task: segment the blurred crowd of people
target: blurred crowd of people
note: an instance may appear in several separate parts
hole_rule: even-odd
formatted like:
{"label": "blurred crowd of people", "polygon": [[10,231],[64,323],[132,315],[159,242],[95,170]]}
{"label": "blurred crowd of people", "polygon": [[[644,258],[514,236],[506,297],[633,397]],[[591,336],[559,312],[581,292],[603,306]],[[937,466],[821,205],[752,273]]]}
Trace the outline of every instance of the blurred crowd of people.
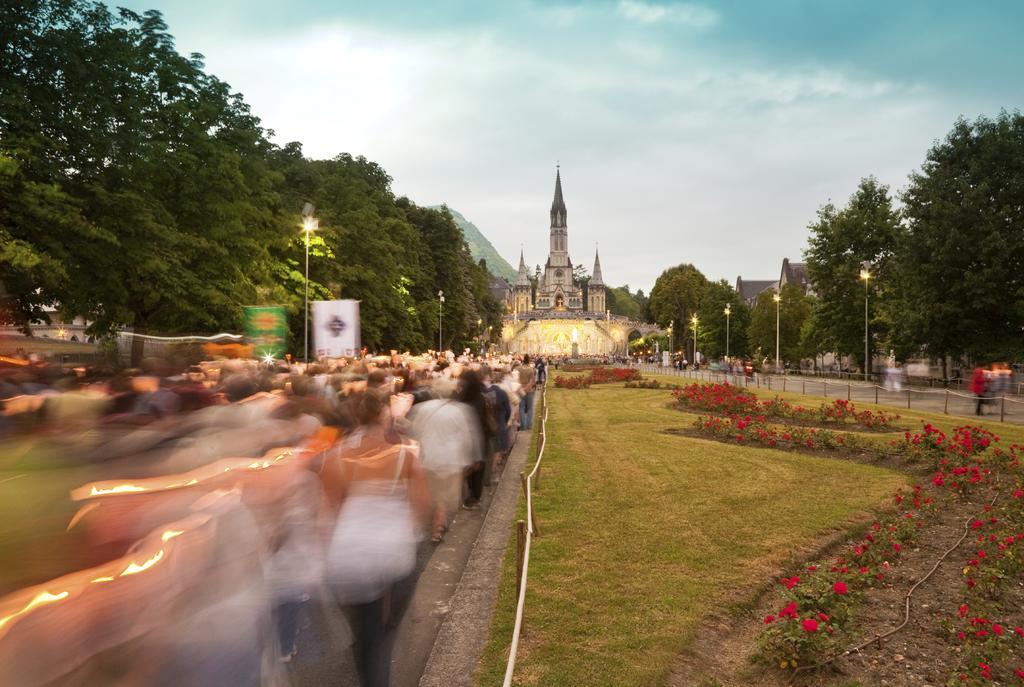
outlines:
{"label": "blurred crowd of people", "polygon": [[988,367],[979,366],[974,369],[971,380],[971,390],[976,399],[976,415],[983,415],[985,408],[996,403],[997,399],[1011,393],[1013,380],[1013,371],[1006,363],[994,363]]}
{"label": "blurred crowd of people", "polygon": [[286,665],[296,654],[303,617],[314,601],[341,609],[352,634],[354,662],[362,685],[389,685],[393,631],[410,597],[419,553],[428,542],[441,543],[460,509],[478,509],[521,430],[532,429],[535,390],[546,381],[547,363],[524,356],[473,358],[449,354],[329,360],[307,365],[221,359],[175,369],[164,360],[148,360],[138,369],[107,373],[82,367],[71,370],[14,361],[0,369],[0,436],[9,459],[0,464],[0,501],[6,480],[11,490],[31,484],[59,485],[65,495],[46,506],[26,499],[15,529],[0,536],[0,590],[0,674],[4,685],[261,685],[287,674]]}

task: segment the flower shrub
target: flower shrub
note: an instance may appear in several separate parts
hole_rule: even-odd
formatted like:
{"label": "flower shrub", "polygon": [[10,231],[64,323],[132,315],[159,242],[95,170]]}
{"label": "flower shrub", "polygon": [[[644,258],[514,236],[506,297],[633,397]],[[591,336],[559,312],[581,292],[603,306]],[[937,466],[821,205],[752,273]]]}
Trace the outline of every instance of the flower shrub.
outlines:
{"label": "flower shrub", "polygon": [[635,388],[652,389],[669,388],[674,390],[680,387],[677,385],[662,385],[662,383],[655,379],[641,379],[638,380],[626,382],[624,386],[626,388]]}
{"label": "flower shrub", "polygon": [[798,422],[828,425],[855,424],[870,429],[891,427],[901,417],[896,414],[870,410],[858,411],[851,401],[835,399],[829,403],[823,403],[815,410],[792,404],[778,397],[768,400],[758,400],[757,396],[728,383],[699,384],[695,383],[677,390],[674,394],[678,406],[686,409],[702,410],[725,415],[750,415],[786,419]]}
{"label": "flower shrub", "polygon": [[918,433],[905,432],[902,441],[898,440],[891,442],[897,451],[911,459],[928,461],[936,470],[952,461],[962,461],[978,455],[994,444],[999,442],[999,437],[993,433],[980,427],[966,425],[954,427],[950,436],[930,423],[925,423],[922,432]]}
{"label": "flower shrub", "polygon": [[602,383],[635,381],[641,379],[640,371],[634,368],[609,368],[599,367],[591,370],[590,375],[591,383],[597,384]]}
{"label": "flower shrub", "polygon": [[696,420],[694,425],[698,432],[713,436],[719,439],[739,443],[758,444],[774,448],[779,446],[809,449],[831,449],[842,448],[859,449],[864,446],[863,440],[855,434],[836,432],[826,429],[793,425],[778,427],[769,424],[766,417],[762,415],[753,416],[748,415],[741,417],[701,416]]}
{"label": "flower shrub", "polygon": [[[927,424],[922,432],[905,436],[900,449],[911,457],[928,459],[936,469],[924,485],[916,485],[911,493],[897,492],[893,498],[900,513],[873,525],[863,537],[852,543],[830,564],[811,564],[798,576],[782,578],[779,588],[782,610],[765,618],[760,643],[762,658],[787,669],[816,663],[845,648],[838,638],[847,628],[859,596],[872,586],[885,583],[889,569],[898,564],[903,551],[919,537],[921,528],[938,509],[934,495],[945,493],[959,498],[983,487],[998,495],[987,505],[981,506],[968,526],[970,533],[958,568],[962,581],[952,600],[957,613],[942,624],[953,641],[957,667],[948,684],[976,686],[998,683],[1024,685],[1024,634],[1015,590],[1024,576],[1024,477],[1020,469],[1021,445],[999,446],[999,437],[981,427],[960,426],[947,433]],[[820,636],[822,621],[812,633],[805,628],[804,620],[827,617],[824,627],[828,637]]]}
{"label": "flower shrub", "polygon": [[[831,563],[820,562],[808,564],[800,576],[780,578],[781,610],[763,619],[765,627],[759,639],[759,656],[764,660],[783,669],[791,669],[812,664],[841,650],[841,636],[849,626],[858,601],[867,589],[884,581],[891,568],[898,560],[904,547],[913,542],[918,530],[920,518],[916,511],[905,511],[873,524],[860,540],[845,547]],[[897,493],[897,504],[905,500],[902,494]],[[919,495],[920,487],[915,487],[915,493]]]}
{"label": "flower shrub", "polygon": [[583,389],[591,387],[591,377],[587,376],[575,376],[571,377],[561,376],[554,377],[554,384],[556,388],[573,389]]}

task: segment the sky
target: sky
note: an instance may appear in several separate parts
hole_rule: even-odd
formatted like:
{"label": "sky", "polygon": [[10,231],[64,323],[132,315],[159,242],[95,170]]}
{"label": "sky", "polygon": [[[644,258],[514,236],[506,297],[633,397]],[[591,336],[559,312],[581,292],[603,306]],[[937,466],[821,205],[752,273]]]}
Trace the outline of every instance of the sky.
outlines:
{"label": "sky", "polygon": [[393,177],[393,191],[423,205],[446,203],[477,225],[515,267],[521,247],[531,267],[546,260],[555,166],[561,164],[572,259],[590,267],[598,243],[605,283],[649,290],[664,268],[691,262],[712,279],[777,279],[783,257],[800,260],[816,210],[825,202],[845,203],[861,178],[872,174],[897,192],[959,116],[971,118],[1020,108],[1024,85],[1024,3],[860,0],[689,2],[626,0],[559,2],[264,0],[121,0],[131,10],[160,9],[182,53],[203,53],[207,69],[239,91],[279,143],[300,140],[307,157],[326,158],[345,152],[375,160]]}

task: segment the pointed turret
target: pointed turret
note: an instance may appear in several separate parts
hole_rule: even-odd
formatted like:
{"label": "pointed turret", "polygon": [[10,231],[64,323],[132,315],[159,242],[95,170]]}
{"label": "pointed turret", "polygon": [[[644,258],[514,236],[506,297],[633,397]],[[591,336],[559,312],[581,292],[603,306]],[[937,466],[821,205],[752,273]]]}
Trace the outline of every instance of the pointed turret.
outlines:
{"label": "pointed turret", "polygon": [[599,253],[596,248],[595,253],[595,261],[591,279],[589,283],[594,286],[603,285],[603,281],[599,257]]}
{"label": "pointed turret", "polygon": [[606,305],[606,293],[600,266],[599,251],[595,247],[595,261],[592,275],[587,288],[587,306],[589,311],[596,313],[605,313]]}
{"label": "pointed turret", "polygon": [[516,286],[530,286],[529,275],[528,269],[525,262],[523,253],[521,249],[520,262],[518,270],[518,274],[516,282]]}

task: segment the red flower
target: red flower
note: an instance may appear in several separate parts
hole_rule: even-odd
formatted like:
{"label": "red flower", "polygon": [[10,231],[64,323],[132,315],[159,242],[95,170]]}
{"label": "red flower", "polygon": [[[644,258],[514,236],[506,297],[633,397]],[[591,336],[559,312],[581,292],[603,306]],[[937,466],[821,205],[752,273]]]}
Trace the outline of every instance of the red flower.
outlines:
{"label": "red flower", "polygon": [[959,608],[959,614],[961,618],[965,618],[969,610],[968,604],[961,604]]}
{"label": "red flower", "polygon": [[798,576],[794,576],[791,578],[782,578],[781,582],[785,585],[787,589],[791,589],[797,585],[800,581],[800,578]]}
{"label": "red flower", "polygon": [[796,619],[797,615],[797,603],[793,601],[783,608],[778,614],[781,619],[783,617]]}
{"label": "red flower", "polygon": [[1002,626],[995,622],[992,626],[992,630],[995,635],[999,636],[1003,636],[1004,630]]}
{"label": "red flower", "polygon": [[892,546],[893,546],[894,551],[898,553],[899,552],[901,551],[901,546],[898,542],[894,542]]}
{"label": "red flower", "polygon": [[833,591],[838,595],[844,595],[848,593],[848,588],[845,582],[841,581],[837,581],[833,587]]}
{"label": "red flower", "polygon": [[770,614],[764,617],[764,624],[770,624],[775,620],[775,616]]}
{"label": "red flower", "polygon": [[1017,668],[1016,670],[1015,668],[1015,675],[1019,678],[1023,680],[1024,680],[1024,672],[1021,668]]}
{"label": "red flower", "polygon": [[805,632],[812,633],[817,631],[818,627],[818,622],[812,618],[808,618],[803,621],[803,628]]}

